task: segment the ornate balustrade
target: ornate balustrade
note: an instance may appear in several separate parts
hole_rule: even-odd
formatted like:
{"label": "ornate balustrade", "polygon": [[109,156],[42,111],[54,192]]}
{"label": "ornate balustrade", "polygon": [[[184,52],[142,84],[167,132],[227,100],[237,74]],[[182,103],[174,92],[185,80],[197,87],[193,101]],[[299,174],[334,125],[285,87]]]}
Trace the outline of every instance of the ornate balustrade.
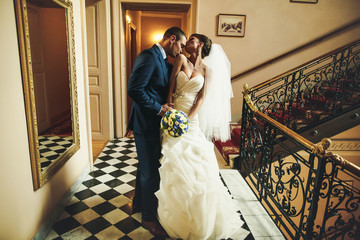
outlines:
{"label": "ornate balustrade", "polygon": [[302,132],[317,125],[350,111],[360,106],[360,40],[349,45],[334,51],[292,70],[252,88],[250,94],[255,106],[260,110],[288,127],[298,132]]}
{"label": "ornate balustrade", "polygon": [[[269,214],[271,215],[287,239],[356,239],[360,234],[360,168],[327,150],[331,143],[330,139],[325,139],[317,146],[259,110],[268,109],[262,99],[268,99],[267,104],[274,103],[269,98],[256,98],[255,105],[252,101],[253,94],[245,86],[241,132],[240,153],[239,157],[235,159],[235,164]],[[286,93],[280,94],[279,99],[285,100]],[[277,88],[286,91],[289,87]],[[303,89],[299,85],[297,89]]]}

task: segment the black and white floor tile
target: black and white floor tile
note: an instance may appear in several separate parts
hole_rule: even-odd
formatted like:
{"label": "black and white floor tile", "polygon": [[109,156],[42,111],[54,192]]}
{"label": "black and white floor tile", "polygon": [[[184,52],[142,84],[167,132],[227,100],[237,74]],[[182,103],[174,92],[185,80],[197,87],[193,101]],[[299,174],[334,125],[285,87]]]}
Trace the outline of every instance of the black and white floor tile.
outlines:
{"label": "black and white floor tile", "polygon": [[73,137],[71,136],[59,136],[55,135],[49,136],[41,135],[38,137],[39,145],[40,159],[41,171],[43,171],[63,153],[68,148],[72,145],[73,141]]}
{"label": "black and white floor tile", "polygon": [[[99,239],[144,240],[157,239],[141,226],[141,213],[132,214],[132,198],[133,200],[137,165],[138,163],[134,140],[131,138],[120,138],[109,142],[94,164],[94,170],[89,174],[52,228],[46,239],[77,239]],[[254,239],[250,232],[246,240]],[[242,227],[249,231],[246,222]]]}

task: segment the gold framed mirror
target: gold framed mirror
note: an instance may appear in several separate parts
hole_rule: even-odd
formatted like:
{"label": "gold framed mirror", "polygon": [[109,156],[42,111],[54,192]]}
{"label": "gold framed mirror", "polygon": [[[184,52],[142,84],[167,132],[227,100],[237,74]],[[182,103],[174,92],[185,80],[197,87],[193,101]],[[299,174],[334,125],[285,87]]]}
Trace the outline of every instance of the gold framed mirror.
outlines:
{"label": "gold framed mirror", "polygon": [[74,27],[72,2],[68,0],[14,0],[16,13],[23,85],[29,142],[29,144],[34,190],[38,189],[50,179],[80,147],[76,72],[75,65]]}

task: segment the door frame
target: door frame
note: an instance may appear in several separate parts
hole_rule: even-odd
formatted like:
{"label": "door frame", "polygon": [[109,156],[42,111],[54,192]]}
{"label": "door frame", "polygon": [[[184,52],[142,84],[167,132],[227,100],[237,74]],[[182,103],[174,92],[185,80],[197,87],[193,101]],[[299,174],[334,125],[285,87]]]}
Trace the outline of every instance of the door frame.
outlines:
{"label": "door frame", "polygon": [[[133,64],[137,55],[138,39],[136,38],[137,28],[133,23],[128,23],[130,24],[127,24],[126,34],[127,48],[126,59],[127,57],[127,70],[126,72],[128,77],[130,75]],[[128,95],[127,97],[127,118],[129,121],[130,112],[130,108],[132,104],[132,100]],[[133,37],[133,32],[135,32],[135,40]],[[129,79],[130,78],[127,78],[127,84]],[[135,47],[134,44],[133,44],[135,41]]]}
{"label": "door frame", "polygon": [[[89,88],[90,100],[92,96],[97,96],[99,106],[95,107],[98,111],[97,118],[100,120],[97,122],[98,130],[97,132],[92,129],[92,140],[103,140],[108,141],[114,138],[114,120],[113,113],[114,109],[113,104],[113,90],[112,67],[112,60],[111,27],[111,11],[110,7],[111,3],[110,0],[84,0],[89,3],[89,6],[94,7],[95,15],[94,13],[96,23],[95,28],[100,31],[95,31],[97,35],[94,41],[97,42],[96,46],[90,50],[95,52],[96,52],[97,58],[96,62],[94,66],[88,66],[89,82],[91,83],[91,76],[99,77],[99,83],[90,84]],[[94,112],[94,106],[89,105],[93,108],[89,110]],[[89,50],[88,45],[87,50],[87,54]],[[85,7],[85,15],[87,10]]]}
{"label": "door frame", "polygon": [[[126,22],[124,14],[126,10],[122,3],[134,3],[148,5],[149,3],[142,0],[113,0],[111,7],[112,11],[111,15],[112,31],[112,44],[113,67],[114,111],[115,137],[121,137],[125,136],[128,122],[127,103],[127,67],[126,44],[126,39],[125,35],[126,27]],[[182,0],[172,3],[162,0],[164,1],[157,1],[156,4],[173,5],[185,4],[190,6],[188,12],[189,18],[188,16],[187,27],[188,31],[187,34],[197,32],[198,22],[198,0]]]}

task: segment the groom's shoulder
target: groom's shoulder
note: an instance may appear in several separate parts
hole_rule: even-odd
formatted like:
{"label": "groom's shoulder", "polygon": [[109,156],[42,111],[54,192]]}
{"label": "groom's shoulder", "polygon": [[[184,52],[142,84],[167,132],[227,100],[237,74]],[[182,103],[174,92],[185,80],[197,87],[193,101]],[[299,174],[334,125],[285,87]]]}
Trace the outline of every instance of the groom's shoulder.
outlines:
{"label": "groom's shoulder", "polygon": [[150,54],[154,56],[155,56],[156,52],[157,51],[153,48],[155,47],[151,47],[151,48],[146,49],[141,52],[140,54]]}
{"label": "groom's shoulder", "polygon": [[148,49],[144,49],[146,50],[141,51],[137,58],[138,59],[144,61],[154,61],[154,60],[156,57],[156,52],[150,48]]}
{"label": "groom's shoulder", "polygon": [[142,61],[149,61],[153,62],[156,58],[156,54],[153,50],[149,49],[147,49],[143,50],[138,56],[137,59],[141,60]]}

